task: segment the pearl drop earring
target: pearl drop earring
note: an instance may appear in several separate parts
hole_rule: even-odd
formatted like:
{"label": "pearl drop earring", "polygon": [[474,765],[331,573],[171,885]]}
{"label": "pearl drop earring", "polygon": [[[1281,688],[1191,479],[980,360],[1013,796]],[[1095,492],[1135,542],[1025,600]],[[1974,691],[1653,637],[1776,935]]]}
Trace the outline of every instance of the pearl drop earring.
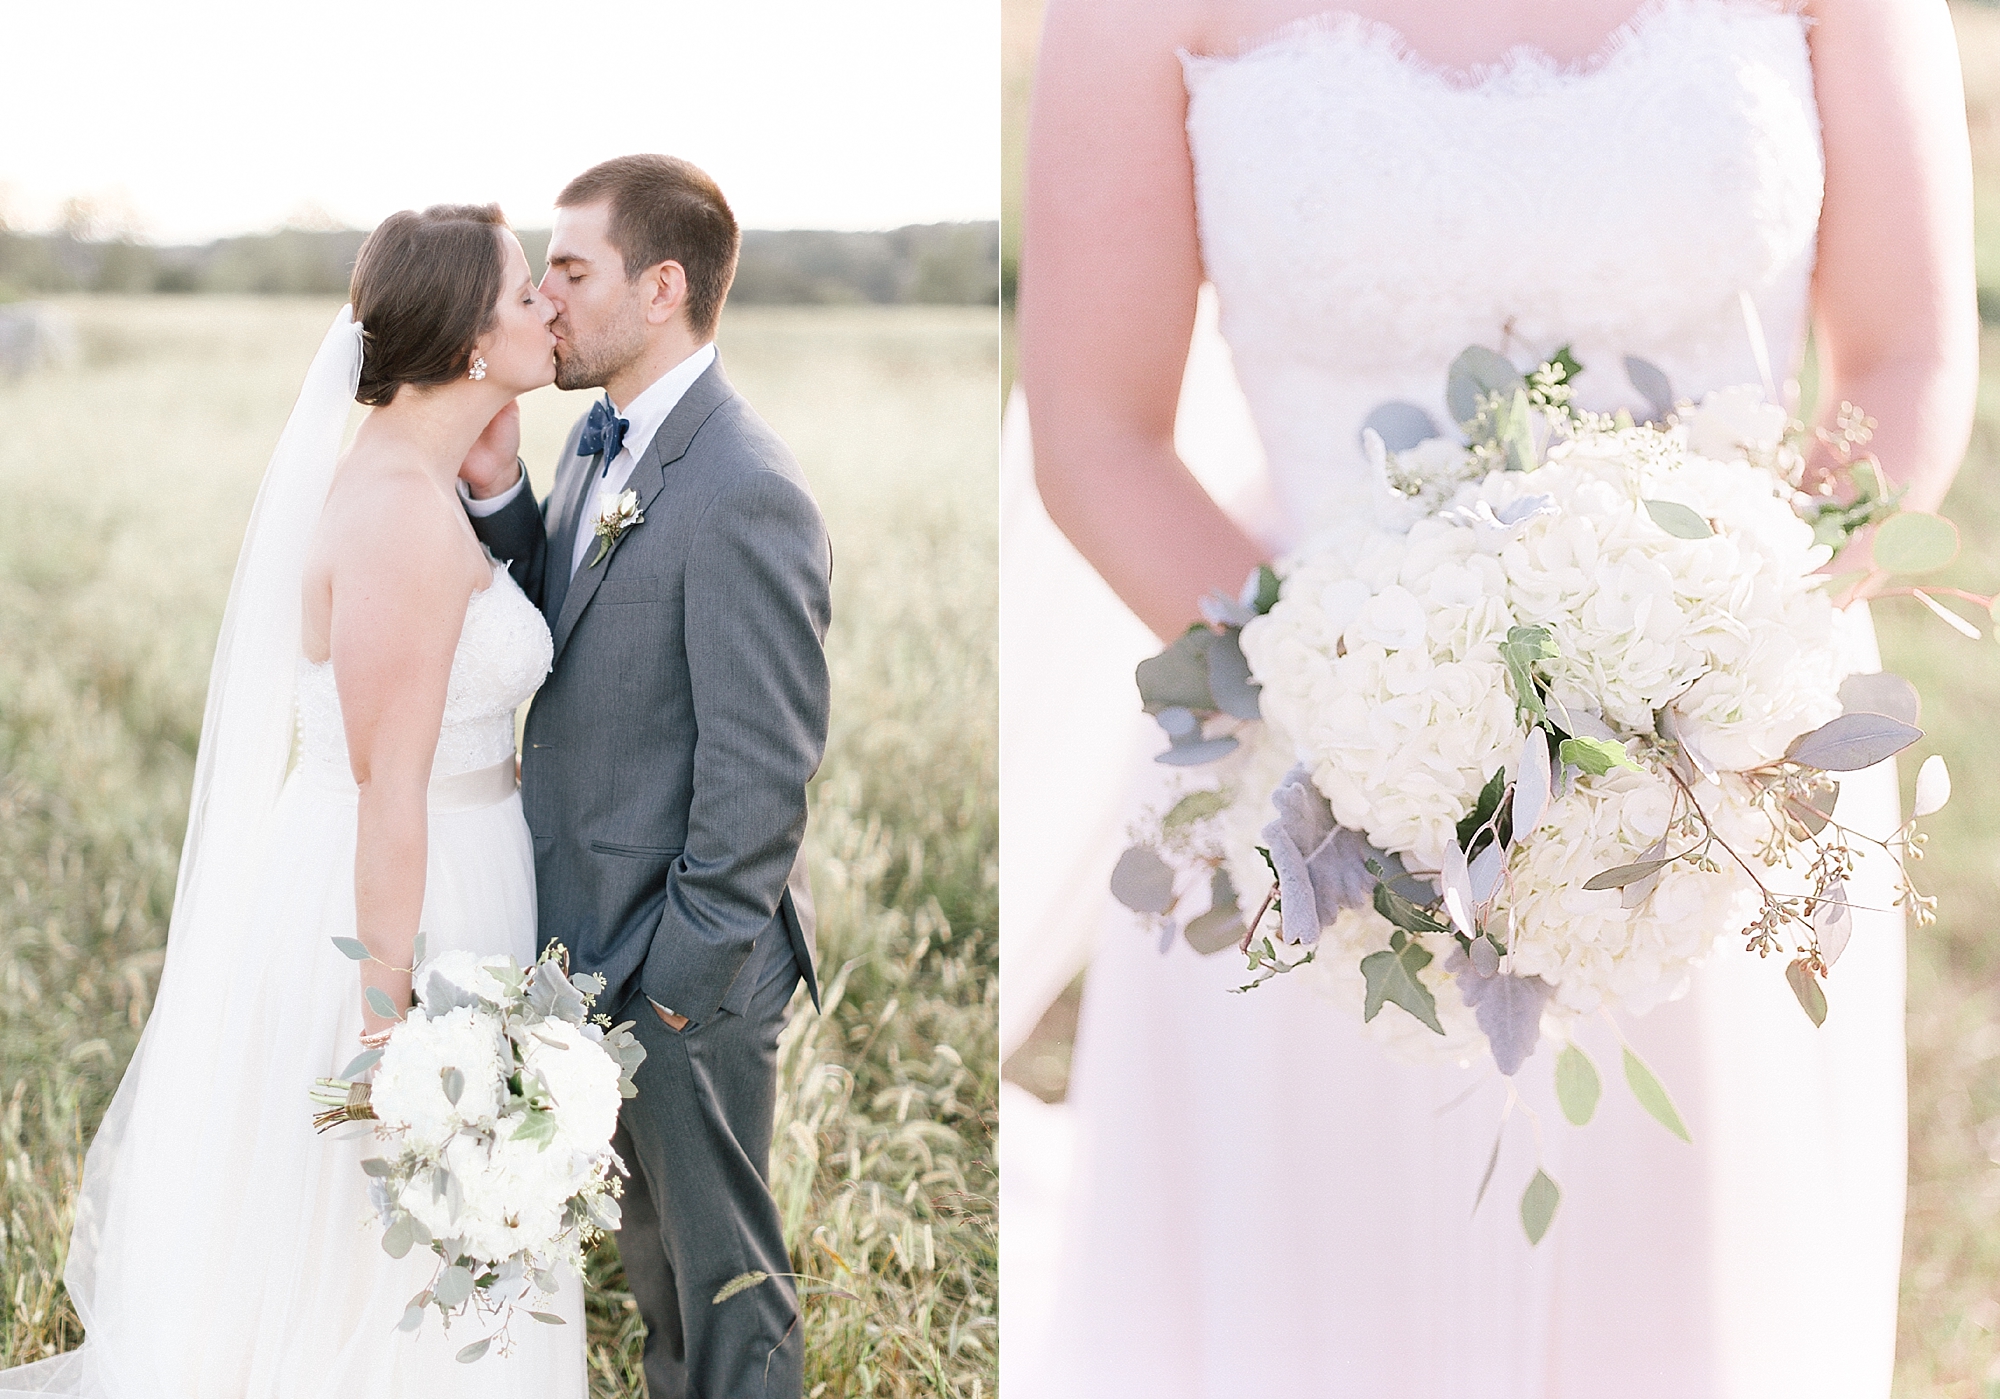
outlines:
{"label": "pearl drop earring", "polygon": [[487,373],[487,363],[483,357],[478,357],[473,360],[467,376],[474,381],[483,380]]}

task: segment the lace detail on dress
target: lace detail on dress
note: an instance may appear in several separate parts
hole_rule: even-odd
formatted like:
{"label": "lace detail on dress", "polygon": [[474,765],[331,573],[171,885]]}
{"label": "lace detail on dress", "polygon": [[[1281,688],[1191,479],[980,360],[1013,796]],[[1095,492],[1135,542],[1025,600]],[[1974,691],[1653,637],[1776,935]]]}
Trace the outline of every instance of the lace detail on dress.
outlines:
{"label": "lace detail on dress", "polygon": [[[519,705],[533,694],[551,667],[553,648],[546,621],[513,581],[504,564],[495,563],[492,585],[471,597],[452,663],[441,730],[432,771],[435,778],[486,768],[515,754],[514,714]],[[297,712],[301,761],[348,772],[349,758],[332,663],[300,660]]]}
{"label": "lace detail on dress", "polygon": [[1360,481],[1359,422],[1386,399],[1418,402],[1444,425],[1443,369],[1462,347],[1479,342],[1524,360],[1570,342],[1585,365],[1582,399],[1595,408],[1642,402],[1623,377],[1622,358],[1636,354],[1665,368],[1681,395],[1759,379],[1740,296],[1755,300],[1776,366],[1794,364],[1802,340],[1823,184],[1823,161],[1803,15],[1756,0],[1654,0],[1584,62],[1564,65],[1530,48],[1473,71],[1452,74],[1426,63],[1387,25],[1342,12],[1300,22],[1234,56],[1183,56],[1202,253],[1240,379],[1266,445],[1275,491],[1292,527],[1314,526]]}

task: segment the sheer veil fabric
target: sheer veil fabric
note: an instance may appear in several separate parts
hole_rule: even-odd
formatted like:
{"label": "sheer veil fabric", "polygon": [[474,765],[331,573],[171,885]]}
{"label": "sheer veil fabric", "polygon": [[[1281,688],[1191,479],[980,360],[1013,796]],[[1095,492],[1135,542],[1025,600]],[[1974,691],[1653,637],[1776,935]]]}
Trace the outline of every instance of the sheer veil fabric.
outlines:
{"label": "sheer veil fabric", "polygon": [[[134,1056],[88,1151],[64,1279],[87,1333],[79,1350],[0,1374],[0,1396],[57,1395],[86,1399],[311,1399],[453,1393],[474,1381],[486,1395],[578,1399],[584,1392],[580,1283],[571,1277],[547,1308],[573,1323],[518,1337],[513,1356],[487,1358],[474,1373],[455,1363],[456,1350],[486,1333],[397,1335],[404,1307],[431,1277],[428,1253],[392,1260],[378,1247],[360,1159],[374,1150],[368,1134],[316,1136],[306,1090],[354,1055],[362,1016],[353,967],[328,940],[354,934],[355,787],[347,768],[331,667],[305,664],[299,633],[304,557],[333,476],[361,367],[362,329],[345,308],[326,334],[264,476],[242,547],[216,649],[160,990]],[[535,925],[532,855],[510,769],[503,784],[438,781],[513,761],[513,713],[548,670],[550,644],[539,614],[497,566],[492,587],[472,597],[456,654],[432,787],[423,926],[432,953],[455,948],[532,958]]]}
{"label": "sheer veil fabric", "polygon": [[[1003,1110],[1005,1373],[1022,1393],[1064,1399],[1453,1395],[1454,1399],[1879,1399],[1890,1391],[1904,1182],[1903,927],[1894,912],[1865,915],[1839,968],[1839,1011],[1818,1031],[1797,1011],[1778,967],[1724,944],[1681,999],[1620,1025],[1675,1095],[1695,1142],[1670,1139],[1625,1093],[1609,1026],[1581,1031],[1607,1082],[1595,1122],[1571,1129],[1554,1104],[1549,1045],[1514,1080],[1539,1127],[1513,1111],[1490,1198],[1471,1210],[1508,1088],[1493,1071],[1397,1061],[1343,1008],[1289,977],[1241,997],[1242,962],[1144,936],[1104,893],[1131,812],[1165,801],[1168,771],[1145,760],[1161,743],[1138,714],[1130,664],[1155,648],[1057,537],[1033,498],[1024,410],[1010,420],[1003,528],[1003,1033],[1014,1050],[1089,951],[1090,962],[1066,1103],[1051,1108],[1010,1087]],[[1631,354],[1664,368],[1681,398],[1788,372],[1802,347],[1824,172],[1804,17],[1763,0],[1651,0],[1592,63],[1563,66],[1527,50],[1469,75],[1429,68],[1387,27],[1335,11],[1228,56],[1183,55],[1202,258],[1218,317],[1198,331],[1176,435],[1204,480],[1249,471],[1246,524],[1276,548],[1355,519],[1369,487],[1359,427],[1382,402],[1413,402],[1444,424],[1443,369],[1469,343],[1503,350],[1519,362],[1573,344],[1587,408],[1644,407],[1620,365]],[[1880,835],[1897,824],[1895,777],[1887,764],[1844,784],[1840,819]],[[1530,1249],[1514,1207],[1539,1155],[1565,1192],[1551,1235]],[[1041,635],[1103,625],[1095,656]],[[1852,641],[1856,668],[1876,669],[1864,618]],[[1049,732],[1090,722],[1097,751]],[[1753,345],[1741,306],[1748,295],[1767,340]]]}

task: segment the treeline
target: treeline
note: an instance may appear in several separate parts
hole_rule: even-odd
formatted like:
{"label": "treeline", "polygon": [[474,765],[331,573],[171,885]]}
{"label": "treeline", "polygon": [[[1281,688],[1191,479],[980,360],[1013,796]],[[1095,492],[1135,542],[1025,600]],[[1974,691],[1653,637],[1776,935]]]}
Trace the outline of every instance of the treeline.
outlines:
{"label": "treeline", "polygon": [[[224,239],[200,246],[159,246],[123,239],[87,239],[63,233],[23,233],[0,230],[0,301],[53,293],[182,294],[202,293],[339,295],[345,293],[363,231],[285,228],[269,234]],[[883,232],[746,230],[732,301],[741,304],[994,304],[999,294],[999,230],[996,222],[914,225]],[[524,230],[519,235],[532,264],[539,270],[549,237],[548,231]]]}

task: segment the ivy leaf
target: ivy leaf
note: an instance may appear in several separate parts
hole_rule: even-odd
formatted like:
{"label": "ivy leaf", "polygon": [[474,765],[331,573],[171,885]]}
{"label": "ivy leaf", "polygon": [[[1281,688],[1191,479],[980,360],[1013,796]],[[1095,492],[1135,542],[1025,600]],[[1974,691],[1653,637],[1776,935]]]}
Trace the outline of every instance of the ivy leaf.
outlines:
{"label": "ivy leaf", "polygon": [[1531,1244],[1538,1244],[1547,1233],[1560,1202],[1560,1189],[1544,1170],[1539,1168],[1524,1193],[1521,1204],[1521,1220]]}
{"label": "ivy leaf", "polygon": [[556,1116],[552,1113],[537,1109],[529,1109],[510,1137],[511,1140],[535,1142],[542,1151],[553,1141],[557,1127]]}
{"label": "ivy leaf", "polygon": [[1602,776],[1619,767],[1642,772],[1641,767],[1629,757],[1623,744],[1613,739],[1569,738],[1562,741],[1559,748],[1559,760],[1565,764],[1574,764],[1588,775]]}
{"label": "ivy leaf", "polygon": [[1601,1095],[1601,1080],[1592,1060],[1575,1043],[1569,1043],[1563,1050],[1557,1061],[1555,1079],[1557,1096],[1565,1116],[1574,1126],[1585,1126],[1591,1120]]}
{"label": "ivy leaf", "polygon": [[1706,520],[1691,508],[1675,502],[1647,499],[1642,502],[1653,521],[1668,534],[1686,540],[1698,540],[1712,537],[1715,531]]}
{"label": "ivy leaf", "polygon": [[1628,1085],[1641,1106],[1668,1130],[1685,1142],[1691,1143],[1692,1138],[1665,1089],[1654,1074],[1630,1048],[1626,1047],[1623,1052],[1623,1068]]}
{"label": "ivy leaf", "polygon": [[1497,647],[1512,682],[1517,704],[1517,713],[1531,715],[1537,719],[1546,718],[1546,710],[1534,680],[1533,667],[1537,661],[1555,659],[1559,654],[1548,628],[1536,626],[1510,628],[1507,639]]}
{"label": "ivy leaf", "polygon": [[1362,959],[1360,967],[1367,984],[1363,1022],[1372,1022],[1387,1001],[1399,1005],[1437,1034],[1445,1034],[1437,1016],[1434,996],[1418,977],[1418,973],[1433,960],[1432,954],[1415,941],[1405,941],[1401,947],[1375,952]]}
{"label": "ivy leaf", "polygon": [[1786,969],[1787,980],[1800,1004],[1816,1027],[1823,1025],[1829,1007],[1823,990],[1805,958],[1798,958],[1789,963]]}
{"label": "ivy leaf", "polygon": [[743,1292],[760,1285],[770,1279],[770,1274],[760,1270],[752,1270],[737,1275],[725,1282],[712,1298],[712,1305],[718,1305]]}

